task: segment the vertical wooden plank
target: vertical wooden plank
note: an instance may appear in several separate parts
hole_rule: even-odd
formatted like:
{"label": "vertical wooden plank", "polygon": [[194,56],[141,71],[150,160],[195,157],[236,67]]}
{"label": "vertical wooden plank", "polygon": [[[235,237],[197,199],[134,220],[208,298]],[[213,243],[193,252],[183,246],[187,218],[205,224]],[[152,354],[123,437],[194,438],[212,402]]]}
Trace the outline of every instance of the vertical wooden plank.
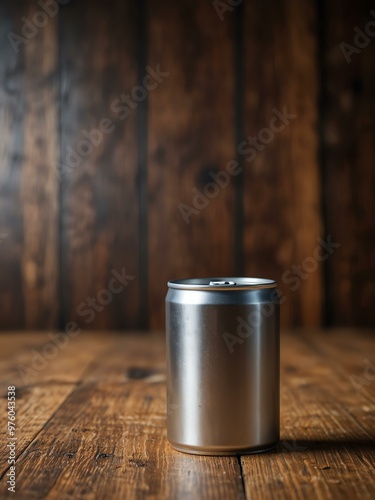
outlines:
{"label": "vertical wooden plank", "polygon": [[[74,2],[63,8],[61,19],[61,68],[62,76],[61,111],[61,133],[62,149],[60,167],[62,187],[62,211],[63,323],[72,320],[91,328],[125,328],[138,325],[139,305],[139,245],[137,168],[138,162],[137,102],[132,98],[130,106],[120,102],[120,94],[129,95],[137,83],[136,48],[137,38],[134,2],[118,0],[109,6],[99,1]],[[126,275],[135,276],[121,292],[109,295],[99,290],[107,290],[114,271],[121,274],[124,268]],[[91,297],[96,305],[87,304]],[[101,127],[100,133],[92,131]],[[121,284],[115,283],[117,290]]]}
{"label": "vertical wooden plank", "polygon": [[[56,326],[58,306],[57,293],[58,272],[57,253],[58,244],[57,239],[58,185],[54,170],[54,163],[58,155],[58,113],[57,102],[58,86],[57,63],[57,28],[56,19],[42,12],[34,2],[24,1],[11,6],[1,5],[1,61],[0,118],[2,125],[0,180],[1,197],[0,220],[0,232],[6,236],[1,238],[0,256],[1,262],[0,308],[1,326],[9,328],[52,328]],[[28,37],[24,35],[26,22]]]}
{"label": "vertical wooden plank", "polygon": [[7,37],[8,33],[20,30],[20,13],[25,6],[25,2],[19,2],[19,9],[15,9],[9,4],[2,3],[0,7],[0,37],[2,41],[0,45],[0,119],[2,134],[0,145],[0,264],[1,268],[0,281],[0,324],[2,328],[22,327],[24,323],[24,299],[22,291],[22,276],[21,265],[23,241],[23,231],[22,208],[18,202],[23,161],[23,135],[24,131],[23,114],[25,104],[24,99],[24,85],[22,77],[24,62],[24,51],[16,55]]}
{"label": "vertical wooden plank", "polygon": [[[245,197],[244,202],[245,219],[244,236],[246,271],[248,275],[262,275],[277,279],[285,297],[281,319],[283,325],[318,325],[321,320],[322,282],[322,271],[320,263],[314,271],[312,263],[303,260],[313,258],[321,230],[319,173],[317,157],[317,106],[318,90],[316,21],[315,2],[309,1],[285,0],[276,4],[268,0],[255,4],[247,2],[244,6],[245,100],[244,113],[244,142],[239,147],[244,156]],[[302,266],[304,279],[293,266]],[[283,120],[276,117],[284,114]],[[253,138],[258,142],[251,145]],[[287,117],[286,113],[296,117]]]}
{"label": "vertical wooden plank", "polygon": [[57,26],[56,17],[47,16],[34,2],[29,2],[27,17],[36,23],[36,12],[41,20],[47,19],[47,24],[39,29],[37,34],[25,47],[26,108],[24,146],[24,169],[21,185],[21,200],[23,208],[24,236],[24,247],[22,263],[23,277],[23,287],[25,299],[25,328],[55,328],[58,314],[58,233],[57,216],[59,207],[57,178],[54,169],[54,164],[59,153],[58,126],[58,67]]}
{"label": "vertical wooden plank", "polygon": [[[342,243],[334,259],[328,260],[329,294],[329,323],[341,325],[348,324],[366,326],[372,326],[375,322],[375,255],[374,251],[375,229],[374,221],[375,205],[374,193],[375,179],[375,126],[374,122],[375,108],[374,88],[375,80],[374,59],[375,55],[374,28],[373,2],[335,2],[324,3],[325,35],[324,60],[326,80],[324,98],[325,113],[324,118],[324,151],[326,188],[325,193],[327,216],[327,228],[333,240]],[[371,36],[366,35],[366,30],[372,32]],[[364,35],[358,35],[358,31],[362,31]]]}
{"label": "vertical wooden plank", "polygon": [[[168,73],[158,87],[149,94],[148,106],[149,126],[148,142],[149,238],[149,297],[150,321],[152,327],[162,327],[164,323],[164,303],[167,279],[201,276],[229,275],[234,273],[235,266],[234,243],[234,204],[235,192],[233,175],[225,188],[212,188],[213,197],[194,205],[194,188],[202,193],[213,180],[210,173],[224,171],[228,162],[235,159],[234,136],[234,74],[233,17],[229,16],[221,21],[211,3],[201,0],[193,3],[186,0],[177,3],[170,0],[159,2],[148,2],[149,50],[148,58],[150,66]],[[182,203],[196,211],[184,218],[180,210]]]}

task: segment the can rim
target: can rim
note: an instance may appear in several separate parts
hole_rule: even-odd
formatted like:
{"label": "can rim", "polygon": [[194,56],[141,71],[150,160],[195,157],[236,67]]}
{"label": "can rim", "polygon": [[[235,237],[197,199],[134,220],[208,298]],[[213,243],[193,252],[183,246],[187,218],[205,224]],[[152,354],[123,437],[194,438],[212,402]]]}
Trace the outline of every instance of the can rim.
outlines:
{"label": "can rim", "polygon": [[185,290],[223,291],[250,290],[255,290],[271,288],[275,288],[278,284],[275,280],[263,278],[245,277],[216,277],[212,278],[199,278],[175,280],[171,280],[167,283],[169,288]]}

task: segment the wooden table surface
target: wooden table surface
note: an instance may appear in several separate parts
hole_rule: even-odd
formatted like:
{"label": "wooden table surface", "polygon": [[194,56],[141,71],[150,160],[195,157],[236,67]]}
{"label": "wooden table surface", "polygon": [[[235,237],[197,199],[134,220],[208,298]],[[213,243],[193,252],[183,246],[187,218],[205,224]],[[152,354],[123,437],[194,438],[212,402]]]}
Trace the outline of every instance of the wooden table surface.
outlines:
{"label": "wooden table surface", "polygon": [[[1,366],[0,371],[2,403],[0,417],[1,440],[0,473],[0,498],[99,499],[220,499],[231,500],[277,498],[306,499],[375,498],[374,449],[375,356],[372,332],[363,333],[352,330],[337,330],[328,332],[282,332],[281,356],[281,440],[276,450],[265,454],[236,457],[202,457],[183,454],[173,450],[166,439],[164,336],[156,333],[112,334],[82,333],[74,338],[60,337],[61,346],[57,348],[47,333],[10,333],[0,335]],[[10,471],[7,420],[7,386],[16,386],[15,453],[16,494],[7,491]]]}

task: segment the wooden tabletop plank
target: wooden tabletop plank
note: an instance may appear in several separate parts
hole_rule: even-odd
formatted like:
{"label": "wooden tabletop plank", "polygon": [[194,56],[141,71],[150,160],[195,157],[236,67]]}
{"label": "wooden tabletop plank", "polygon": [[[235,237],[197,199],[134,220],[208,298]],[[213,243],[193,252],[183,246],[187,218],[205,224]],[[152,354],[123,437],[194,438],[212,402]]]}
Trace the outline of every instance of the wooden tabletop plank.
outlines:
{"label": "wooden tabletop plank", "polygon": [[[19,403],[17,417],[20,455],[16,463],[18,498],[100,499],[105,498],[147,499],[206,498],[238,500],[272,498],[373,498],[375,494],[374,463],[374,401],[355,389],[347,376],[363,357],[371,358],[372,341],[358,332],[337,331],[331,334],[312,331],[307,335],[302,332],[282,334],[281,371],[281,440],[276,450],[265,454],[236,457],[202,457],[180,453],[172,449],[166,438],[166,410],[165,389],[165,359],[164,336],[138,333],[121,336],[82,335],[73,340],[39,376],[33,383],[19,391]],[[26,352],[34,345],[40,346],[44,336],[31,334],[25,347]],[[18,338],[15,357],[5,362],[8,369],[23,356]],[[0,492],[6,498],[6,464],[2,463]],[[374,378],[366,388],[372,398],[375,386]],[[13,336],[0,336],[0,345],[7,338],[9,343]]]}
{"label": "wooden tabletop plank", "polygon": [[[55,413],[59,407],[66,399],[74,387],[74,384],[49,384],[46,386],[38,386],[25,389],[17,390],[16,395],[16,429],[15,434],[17,438],[16,447],[16,456],[20,456],[23,452],[36,437],[46,423]],[[5,437],[0,443],[0,477],[9,469],[8,458],[9,457],[8,442]],[[0,416],[0,421],[1,435],[6,437],[7,423],[6,403]]]}
{"label": "wooden tabletop plank", "polygon": [[100,355],[82,380],[18,460],[17,488],[27,496],[43,498],[178,498],[182,496],[193,498],[239,498],[244,495],[239,460],[235,457],[199,457],[182,454],[173,450],[166,441],[166,430],[164,345],[160,336],[143,337],[138,335],[109,340],[114,344],[112,350]]}
{"label": "wooden tabletop plank", "polygon": [[346,329],[338,329],[331,335],[324,337],[320,334],[310,335],[308,338],[315,350],[330,363],[345,380],[351,382],[348,385],[348,390],[359,392],[374,403],[375,401],[375,347],[372,334],[366,335],[358,331],[354,343],[353,338]]}
{"label": "wooden tabletop plank", "polygon": [[66,335],[46,332],[41,334],[22,335],[24,345],[17,340],[18,334],[8,338],[8,346],[12,346],[14,341],[16,347],[12,350],[4,347],[4,355],[2,349],[7,343],[1,341],[0,346],[2,355],[0,362],[0,394],[3,394],[8,385],[14,385],[18,388],[33,385],[40,385],[48,382],[77,383],[87,366],[110,342],[107,336],[100,335],[84,332],[74,337],[70,337]]}
{"label": "wooden tabletop plank", "polygon": [[[62,349],[51,350],[51,345],[55,345],[47,333],[31,333],[27,332],[0,336],[0,397],[6,399],[8,386],[16,386],[16,434],[17,440],[16,451],[18,457],[35,438],[44,426],[70,394],[91,362],[95,359],[107,341],[103,336],[82,334],[75,338],[65,337],[66,344]],[[0,477],[9,467],[7,460],[7,441],[3,438],[0,443]],[[7,414],[5,410],[0,415],[0,429],[4,435],[7,428]],[[43,357],[43,353],[56,354],[55,358],[47,360]],[[55,340],[57,334],[51,334]],[[64,338],[60,338],[61,346]]]}
{"label": "wooden tabletop plank", "polygon": [[[360,394],[356,394],[348,379],[337,372],[335,366],[326,357],[322,356],[311,347],[312,336],[297,335],[282,337],[281,368],[281,440],[276,453],[265,454],[260,457],[253,455],[241,457],[247,496],[251,498],[286,498],[304,498],[308,497],[320,499],[333,498],[372,498],[375,492],[375,483],[372,472],[375,464],[375,438],[374,434],[375,424],[374,414],[370,410],[368,401]],[[336,343],[340,344],[340,338],[336,335]]]}

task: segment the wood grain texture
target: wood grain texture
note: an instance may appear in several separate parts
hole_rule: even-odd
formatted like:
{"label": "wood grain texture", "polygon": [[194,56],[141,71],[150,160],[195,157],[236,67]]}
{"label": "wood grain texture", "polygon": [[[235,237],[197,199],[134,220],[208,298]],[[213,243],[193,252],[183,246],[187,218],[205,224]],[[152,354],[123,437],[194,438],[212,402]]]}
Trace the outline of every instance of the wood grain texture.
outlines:
{"label": "wood grain texture", "polygon": [[[128,107],[130,113],[118,109],[118,100],[121,94],[128,95],[137,83],[135,3],[128,1],[115,1],[109,6],[98,1],[83,1],[66,5],[60,14],[61,46],[61,134],[62,147],[61,162],[63,171],[62,180],[62,282],[63,322],[75,320],[84,326],[100,329],[107,327],[125,328],[139,324],[139,231],[138,219],[139,207],[137,178],[138,154],[137,107]],[[90,306],[86,303],[89,297],[97,298],[98,292],[103,293],[102,304],[107,302],[106,293],[99,291],[108,289],[113,270],[120,273],[124,267],[126,274],[135,277],[121,293],[112,293],[112,301],[107,305]],[[93,139],[89,141],[87,134],[92,135]],[[101,131],[92,134],[93,129]]]}
{"label": "wood grain texture", "polygon": [[[14,51],[7,37],[11,32],[21,36],[25,19],[32,22],[42,7],[36,1],[24,0],[0,4],[0,329],[63,328],[71,319],[88,329],[163,327],[166,280],[186,277],[243,274],[276,278],[285,297],[281,319],[283,326],[352,325],[373,326],[375,319],[374,143],[374,42],[369,22],[374,20],[371,2],[284,0],[275,4],[269,0],[232,6],[223,2],[115,1],[108,5],[98,0],[70,1]],[[241,158],[243,169],[239,176],[231,175],[227,187],[215,187],[212,176],[223,175],[229,161]],[[326,262],[314,262],[318,235],[340,244]],[[112,272],[134,277],[120,293],[108,293]],[[287,125],[276,115],[284,111],[296,115]],[[149,89],[143,90],[143,78],[152,72]],[[350,64],[339,46],[345,43]],[[186,212],[187,224],[180,211],[182,203]],[[270,136],[270,123],[278,128]]]}
{"label": "wood grain texture", "polygon": [[[324,499],[331,498],[372,499],[375,492],[375,482],[372,472],[374,465],[374,403],[374,372],[366,388],[371,397],[356,389],[349,380],[351,373],[358,373],[362,358],[370,358],[374,366],[372,337],[358,330],[283,332],[281,343],[281,440],[275,452],[237,457],[198,457],[174,451],[166,441],[165,416],[165,363],[164,340],[162,336],[129,334],[123,336],[82,334],[71,341],[50,366],[42,372],[32,385],[19,388],[18,424],[19,454],[16,465],[17,475],[17,498],[115,498],[138,499],[211,498],[216,499],[313,498]],[[41,349],[45,334],[28,333],[17,336],[4,334],[0,339],[0,348],[15,338],[16,355],[12,364],[18,363],[32,346]],[[0,486],[2,498],[7,498],[4,471],[2,466]],[[1,396],[9,382],[1,373]],[[10,364],[9,356],[2,354],[1,361]],[[63,368],[68,361],[70,370]]]}
{"label": "wood grain texture", "polygon": [[[296,0],[286,0],[276,4],[267,0],[256,5],[244,3],[244,64],[245,77],[244,142],[241,146],[244,156],[244,235],[246,274],[273,278],[278,280],[280,289],[286,297],[281,320],[283,325],[303,324],[308,325],[319,325],[321,320],[322,290],[322,271],[320,265],[312,272],[301,271],[305,279],[298,276],[299,271],[292,267],[314,268],[303,260],[313,258],[321,230],[317,130],[317,98],[318,86],[316,14],[314,1],[300,2]],[[284,121],[276,117],[278,112],[284,111],[295,116]],[[252,137],[257,140],[256,146],[248,144]]]}
{"label": "wood grain texture", "polygon": [[[0,337],[0,351],[2,355],[0,362],[0,397],[7,399],[7,386],[16,385],[16,402],[17,456],[21,455],[73,390],[89,365],[99,354],[106,345],[106,340],[101,336],[80,336],[73,338],[59,335],[59,344],[54,343],[46,333],[40,334],[25,332],[18,332],[10,338],[5,335]],[[9,467],[7,460],[8,456],[7,439],[2,439],[0,446],[0,475],[4,474]],[[7,415],[5,410],[0,416],[0,424],[2,437],[7,426]],[[62,346],[58,350],[57,345]]]}
{"label": "wood grain texture", "polygon": [[[217,188],[217,196],[194,206],[195,188],[201,193],[213,180],[209,173],[225,170],[227,163],[236,158],[234,144],[234,69],[233,20],[230,16],[221,22],[210,3],[203,0],[192,3],[185,0],[177,4],[168,0],[161,2],[148,2],[149,36],[149,63],[152,68],[159,64],[162,70],[170,73],[156,90],[150,92],[148,103],[149,123],[148,150],[149,231],[148,235],[149,275],[149,305],[151,326],[161,328],[164,323],[164,302],[167,280],[198,276],[232,275],[235,268],[234,239],[234,182],[232,178],[226,188]],[[179,209],[180,204],[184,204],[197,211],[185,221]]]}
{"label": "wood grain texture", "polygon": [[58,109],[56,105],[58,92],[57,24],[55,19],[51,19],[24,42],[17,45],[13,37],[14,50],[8,36],[22,36],[23,19],[32,20],[38,8],[32,1],[18,2],[16,7],[1,5],[1,36],[2,40],[0,78],[1,83],[0,98],[2,138],[0,148],[0,193],[0,256],[2,272],[0,279],[0,315],[2,328],[51,328],[56,324],[58,312],[58,229],[57,225],[58,201],[57,180],[53,166],[59,154],[58,135]]}
{"label": "wood grain texture", "polygon": [[[269,454],[266,465],[258,461],[256,456],[243,456],[241,460],[244,471],[247,496],[252,497],[251,492],[255,490],[261,498],[336,498],[371,498],[375,490],[375,485],[371,471],[375,460],[374,451],[375,438],[374,401],[369,402],[363,394],[357,392],[349,380],[353,369],[342,356],[342,332],[330,334],[313,331],[307,336],[300,332],[292,336],[282,336],[281,349],[281,437],[277,452]],[[355,349],[356,339],[361,339],[361,332],[346,332],[346,342]],[[330,355],[325,355],[320,351],[326,349],[326,342],[332,346]],[[364,355],[367,345],[364,341],[358,349]],[[374,395],[374,385],[370,389]]]}
{"label": "wood grain texture", "polygon": [[129,336],[114,339],[108,336],[107,347],[83,377],[81,382],[46,424],[44,428],[22,454],[19,460],[19,489],[24,495],[54,498],[178,498],[192,495],[196,498],[239,498],[243,493],[239,463],[236,457],[216,458],[190,456],[174,452],[166,441],[165,422],[165,389],[164,344],[160,336],[143,337]]}
{"label": "wood grain texture", "polygon": [[[325,71],[324,92],[324,132],[323,141],[326,178],[325,194],[327,210],[327,229],[341,245],[336,257],[328,262],[328,273],[329,279],[328,300],[329,322],[338,325],[355,325],[372,326],[375,321],[375,311],[373,306],[375,298],[375,226],[374,222],[375,204],[374,198],[375,174],[373,166],[375,158],[375,126],[374,122],[375,106],[374,92],[375,74],[374,68],[375,46],[373,39],[368,37],[368,43],[360,38],[357,42],[362,48],[355,46],[355,37],[359,35],[354,29],[365,31],[367,23],[375,18],[369,13],[375,7],[371,1],[355,2],[333,2],[324,4],[325,18],[325,41],[323,62]],[[347,60],[340,45],[346,43],[356,51],[350,54],[351,49],[346,46]],[[329,22],[334,15],[335,23]]]}

